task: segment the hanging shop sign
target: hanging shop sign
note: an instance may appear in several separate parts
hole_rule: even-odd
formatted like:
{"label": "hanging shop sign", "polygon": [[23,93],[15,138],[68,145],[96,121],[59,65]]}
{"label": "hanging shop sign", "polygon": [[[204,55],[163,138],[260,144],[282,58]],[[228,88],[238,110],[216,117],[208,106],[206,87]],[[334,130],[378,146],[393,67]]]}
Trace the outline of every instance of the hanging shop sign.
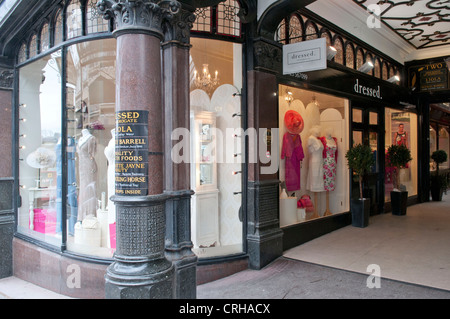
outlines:
{"label": "hanging shop sign", "polygon": [[326,69],[327,67],[326,38],[323,38],[313,40],[284,45],[283,48],[283,75],[289,74]]}
{"label": "hanging shop sign", "polygon": [[446,62],[437,62],[424,65],[414,66],[409,69],[409,85],[411,88],[418,89],[421,91],[426,91],[445,90],[449,89],[449,73]]}
{"label": "hanging shop sign", "polygon": [[129,196],[143,196],[148,195],[148,111],[116,111],[115,168],[115,194]]}

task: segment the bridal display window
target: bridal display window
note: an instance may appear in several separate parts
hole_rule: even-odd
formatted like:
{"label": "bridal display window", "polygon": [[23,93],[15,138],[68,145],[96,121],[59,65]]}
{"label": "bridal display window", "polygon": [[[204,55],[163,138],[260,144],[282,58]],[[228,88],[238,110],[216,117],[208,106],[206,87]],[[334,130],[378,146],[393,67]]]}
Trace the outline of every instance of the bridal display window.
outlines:
{"label": "bridal display window", "polygon": [[[406,167],[400,169],[400,187],[404,187],[408,192],[408,196],[412,196],[417,195],[418,189],[418,151],[417,142],[418,138],[417,131],[417,114],[389,108],[385,108],[385,150],[387,151],[388,147],[394,144],[401,145],[405,145],[410,149],[411,153],[412,161],[409,162]],[[390,193],[393,189],[393,178],[394,168],[390,165],[388,156],[386,154],[385,159],[385,201],[390,202]]]}
{"label": "bridal display window", "polygon": [[242,200],[242,166],[244,158],[244,146],[241,140],[243,133],[241,129],[241,102],[240,91],[242,87],[242,45],[237,43],[197,38],[191,38],[191,77],[190,110],[191,123],[190,127],[191,141],[191,187],[195,192],[191,200],[191,232],[194,253],[201,258],[205,258],[242,253],[243,229],[241,212]]}
{"label": "bridal display window", "polygon": [[61,191],[63,186],[61,182],[61,170],[62,158],[61,141],[62,137],[61,124],[61,96],[62,70],[61,51],[59,50],[19,69],[19,142],[19,174],[20,200],[17,220],[18,232],[31,236],[46,243],[60,245],[62,226],[62,212]]}
{"label": "bridal display window", "polygon": [[344,156],[349,147],[348,138],[348,118],[349,106],[348,100],[316,92],[280,85],[279,90],[279,177],[281,182],[280,191],[280,227],[346,212],[349,210],[349,175]]}
{"label": "bridal display window", "polygon": [[[66,48],[66,61],[62,61],[62,50],[57,51],[24,66],[19,69],[19,145],[19,178],[21,202],[18,211],[18,232],[59,247],[65,238],[68,251],[85,255],[111,258],[115,249],[115,215],[114,204],[109,198],[114,194],[115,62],[115,39],[103,39],[75,44]],[[62,92],[64,88],[66,102],[62,106]],[[66,149],[62,148],[62,139],[65,139]],[[64,66],[66,77],[62,77]],[[63,192],[67,197],[62,200]],[[66,127],[66,134],[61,130]]]}

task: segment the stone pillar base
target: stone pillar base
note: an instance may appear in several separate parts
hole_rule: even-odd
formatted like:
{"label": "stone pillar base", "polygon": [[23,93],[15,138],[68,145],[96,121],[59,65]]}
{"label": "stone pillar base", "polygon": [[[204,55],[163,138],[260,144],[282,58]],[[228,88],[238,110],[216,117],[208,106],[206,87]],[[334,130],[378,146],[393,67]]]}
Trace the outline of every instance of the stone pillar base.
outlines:
{"label": "stone pillar base", "polygon": [[140,197],[132,197],[112,196],[116,206],[117,247],[114,257],[115,261],[107,269],[105,277],[105,297],[115,299],[171,299],[174,295],[174,268],[171,262],[166,259],[164,255],[165,220],[165,194]]}

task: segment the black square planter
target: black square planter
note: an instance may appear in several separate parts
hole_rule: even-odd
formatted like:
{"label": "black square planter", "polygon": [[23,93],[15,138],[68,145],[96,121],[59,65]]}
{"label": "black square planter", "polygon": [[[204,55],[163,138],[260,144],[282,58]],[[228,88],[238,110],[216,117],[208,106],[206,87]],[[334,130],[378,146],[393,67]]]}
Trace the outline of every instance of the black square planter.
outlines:
{"label": "black square planter", "polygon": [[370,210],[370,199],[366,198],[362,199],[352,199],[351,204],[352,222],[352,226],[357,227],[363,228],[368,226],[369,222]]}
{"label": "black square planter", "polygon": [[404,192],[397,192],[393,191],[390,193],[391,197],[391,202],[392,214],[394,215],[403,216],[401,215],[406,215],[407,207],[408,192],[402,191]]}

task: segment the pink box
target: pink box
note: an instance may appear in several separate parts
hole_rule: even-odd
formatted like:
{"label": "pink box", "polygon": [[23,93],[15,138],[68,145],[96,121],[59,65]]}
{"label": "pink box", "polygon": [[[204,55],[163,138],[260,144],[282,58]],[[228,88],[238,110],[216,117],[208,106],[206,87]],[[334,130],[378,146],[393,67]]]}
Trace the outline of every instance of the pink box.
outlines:
{"label": "pink box", "polygon": [[34,209],[34,231],[35,231],[46,234],[55,234],[56,232],[56,222],[57,220],[56,215],[56,211],[54,210],[40,209]]}
{"label": "pink box", "polygon": [[115,249],[116,247],[116,223],[112,223],[114,224],[109,224],[110,238],[110,240],[111,248]]}

